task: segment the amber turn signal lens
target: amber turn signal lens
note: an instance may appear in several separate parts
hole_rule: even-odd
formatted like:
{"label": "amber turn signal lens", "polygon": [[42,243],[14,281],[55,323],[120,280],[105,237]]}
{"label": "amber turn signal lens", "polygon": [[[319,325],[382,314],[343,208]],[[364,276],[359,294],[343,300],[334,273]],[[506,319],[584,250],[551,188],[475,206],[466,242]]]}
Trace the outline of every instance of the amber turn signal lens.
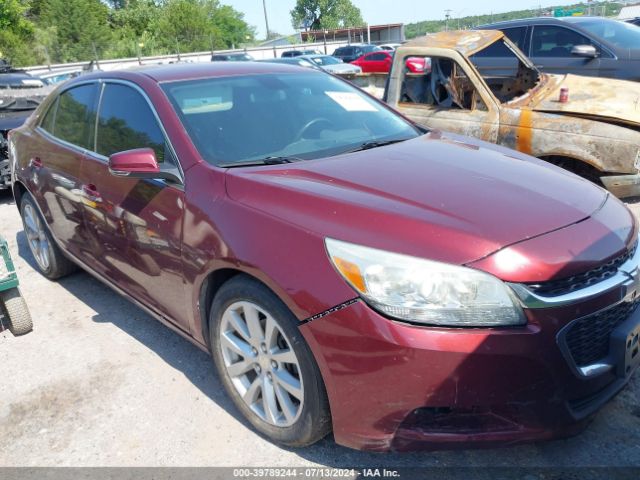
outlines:
{"label": "amber turn signal lens", "polygon": [[355,288],[362,293],[366,293],[366,288],[363,276],[359,268],[356,264],[343,259],[334,257],[333,260],[336,266],[340,272],[353,286]]}

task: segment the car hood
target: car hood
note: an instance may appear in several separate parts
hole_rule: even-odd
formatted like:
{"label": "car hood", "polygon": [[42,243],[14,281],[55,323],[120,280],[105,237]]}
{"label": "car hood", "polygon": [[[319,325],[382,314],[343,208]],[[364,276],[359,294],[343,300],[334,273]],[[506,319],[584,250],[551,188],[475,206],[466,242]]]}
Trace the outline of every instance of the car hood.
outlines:
{"label": "car hood", "polygon": [[4,111],[0,110],[0,131],[6,131],[11,130],[18,127],[22,125],[31,114],[33,110],[11,111]]}
{"label": "car hood", "polygon": [[[640,126],[640,82],[629,81],[572,75],[548,75],[546,79],[546,85],[533,95],[529,105],[533,110],[554,113],[582,116],[597,119],[609,120],[635,126]],[[569,91],[569,101],[564,103],[559,102],[560,89],[566,87]]]}
{"label": "car hood", "polygon": [[463,264],[486,256],[508,245],[552,231],[585,219],[602,206],[607,196],[605,191],[570,173],[523,154],[467,137],[433,131],[418,138],[388,146],[329,158],[284,165],[236,168],[228,170],[226,177],[227,192],[231,199],[319,235],[451,263]]}

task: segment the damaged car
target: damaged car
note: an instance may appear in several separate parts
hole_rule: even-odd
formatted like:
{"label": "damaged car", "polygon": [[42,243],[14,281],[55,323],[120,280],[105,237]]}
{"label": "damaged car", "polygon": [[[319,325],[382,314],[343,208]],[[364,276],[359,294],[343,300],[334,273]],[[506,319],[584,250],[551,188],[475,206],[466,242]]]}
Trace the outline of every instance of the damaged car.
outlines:
{"label": "damaged car", "polygon": [[[388,104],[420,125],[471,136],[517,150],[555,164],[602,185],[618,197],[640,195],[640,84],[636,82],[571,75],[553,75],[540,72],[526,56],[500,31],[453,31],[433,34],[408,42],[396,51],[390,77],[363,76],[352,80],[370,93],[385,99]],[[408,57],[422,57],[430,59],[432,68],[422,73],[411,72],[404,66]],[[498,55],[503,61],[497,66],[491,60]]]}
{"label": "damaged car", "polygon": [[10,134],[14,194],[37,269],[50,280],[61,278],[80,266],[213,356],[219,382],[243,416],[259,432],[277,443],[296,447],[312,444],[333,431],[336,442],[354,448],[378,451],[513,444],[575,434],[628,383],[640,363],[639,263],[638,230],[632,213],[614,196],[580,177],[522,153],[457,134],[425,130],[346,81],[315,69],[258,62],[216,62],[148,67],[122,72],[103,72],[68,81],[47,98],[25,124]]}
{"label": "damaged car", "polygon": [[11,129],[19,127],[37,107],[40,103],[53,88],[45,86],[43,81],[20,70],[13,69],[9,64],[0,59],[0,191],[11,187],[10,166],[8,156],[8,134]]}

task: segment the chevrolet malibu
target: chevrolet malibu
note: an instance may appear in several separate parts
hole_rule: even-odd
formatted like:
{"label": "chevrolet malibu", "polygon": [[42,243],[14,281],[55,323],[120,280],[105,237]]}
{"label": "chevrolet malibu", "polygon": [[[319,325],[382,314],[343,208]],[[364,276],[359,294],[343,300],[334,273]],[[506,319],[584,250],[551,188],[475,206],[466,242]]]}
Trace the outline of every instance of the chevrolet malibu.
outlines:
{"label": "chevrolet malibu", "polygon": [[575,434],[625,385],[640,362],[638,339],[640,333],[637,228],[630,211],[604,190],[572,174],[526,155],[470,138],[420,128],[345,81],[321,72],[287,65],[230,63],[159,66],[124,72],[102,72],[69,81],[52,93],[24,125],[9,135],[13,191],[23,219],[26,238],[40,272],[49,279],[58,279],[80,266],[212,355],[222,386],[254,429],[276,442],[291,446],[309,445],[332,432],[339,445],[376,451],[515,443]]}

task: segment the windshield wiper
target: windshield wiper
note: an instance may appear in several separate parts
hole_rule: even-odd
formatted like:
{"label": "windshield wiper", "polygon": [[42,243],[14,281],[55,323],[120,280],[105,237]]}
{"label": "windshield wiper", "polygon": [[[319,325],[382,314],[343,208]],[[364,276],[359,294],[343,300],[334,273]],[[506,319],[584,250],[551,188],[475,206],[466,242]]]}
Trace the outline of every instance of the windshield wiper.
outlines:
{"label": "windshield wiper", "polygon": [[292,163],[300,161],[303,161],[303,159],[297,157],[289,156],[269,156],[262,159],[246,161],[244,162],[232,162],[219,164],[218,166],[224,168],[230,168],[250,166],[265,165],[276,165]]}
{"label": "windshield wiper", "polygon": [[365,142],[355,148],[349,150],[343,153],[349,153],[366,150],[380,147],[393,144],[403,142],[409,139],[403,138],[401,139],[397,139],[377,141],[373,141]]}

